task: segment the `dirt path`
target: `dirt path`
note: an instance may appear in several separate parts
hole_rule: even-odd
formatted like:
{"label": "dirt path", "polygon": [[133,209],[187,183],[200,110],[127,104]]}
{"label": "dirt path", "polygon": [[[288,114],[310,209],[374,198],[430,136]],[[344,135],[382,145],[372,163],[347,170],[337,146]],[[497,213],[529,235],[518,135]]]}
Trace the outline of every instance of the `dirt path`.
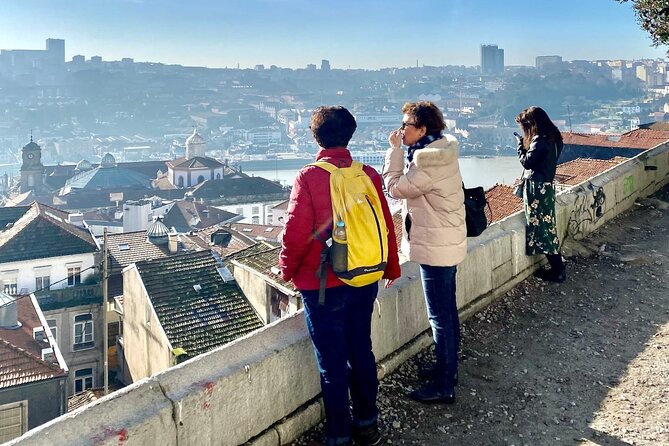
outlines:
{"label": "dirt path", "polygon": [[[405,394],[420,384],[415,377],[416,366],[433,352],[424,351],[381,382],[379,399],[382,429],[386,435],[386,444],[455,445],[669,445],[669,211],[659,200],[669,203],[669,186],[608,224],[579,245],[591,254],[571,257],[567,262],[568,280],[562,284],[545,284],[534,278],[524,281],[491,306],[463,324],[463,343],[457,401],[453,406],[423,405],[408,399]],[[317,427],[295,443],[306,444],[322,435]]]}

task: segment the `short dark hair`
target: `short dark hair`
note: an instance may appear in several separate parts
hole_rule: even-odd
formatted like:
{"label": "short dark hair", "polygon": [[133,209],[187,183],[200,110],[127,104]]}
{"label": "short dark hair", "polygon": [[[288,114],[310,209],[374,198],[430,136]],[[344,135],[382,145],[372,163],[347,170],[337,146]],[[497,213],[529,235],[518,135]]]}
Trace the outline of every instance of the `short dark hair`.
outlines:
{"label": "short dark hair", "polygon": [[427,135],[439,133],[446,128],[442,112],[433,102],[427,101],[421,101],[419,102],[409,102],[405,103],[402,109],[403,113],[413,116],[416,121],[415,123],[417,127],[425,126]]}
{"label": "short dark hair", "polygon": [[310,123],[310,128],[315,139],[321,148],[346,147],[357,127],[355,119],[351,113],[343,106],[322,106],[313,111]]}

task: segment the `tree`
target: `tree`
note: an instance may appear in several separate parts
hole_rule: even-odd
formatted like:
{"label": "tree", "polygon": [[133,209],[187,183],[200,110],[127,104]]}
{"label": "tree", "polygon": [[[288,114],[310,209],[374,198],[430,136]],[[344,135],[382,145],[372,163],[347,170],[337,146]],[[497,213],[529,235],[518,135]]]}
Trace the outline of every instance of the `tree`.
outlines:
{"label": "tree", "polygon": [[665,45],[669,44],[669,0],[616,0],[622,3],[632,2],[637,20],[643,29],[649,32],[654,46]]}

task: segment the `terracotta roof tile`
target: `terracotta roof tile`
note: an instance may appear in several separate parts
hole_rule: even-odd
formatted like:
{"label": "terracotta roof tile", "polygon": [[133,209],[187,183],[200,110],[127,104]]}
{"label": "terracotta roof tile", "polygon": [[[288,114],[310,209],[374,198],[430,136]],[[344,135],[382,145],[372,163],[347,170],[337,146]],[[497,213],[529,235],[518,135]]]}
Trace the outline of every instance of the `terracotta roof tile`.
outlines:
{"label": "terracotta roof tile", "polygon": [[492,222],[497,222],[521,210],[523,206],[523,200],[513,194],[513,187],[501,184],[497,184],[486,191],[486,196],[492,212]]}
{"label": "terracotta roof tile", "polygon": [[17,310],[17,318],[21,326],[15,329],[8,329],[0,328],[0,389],[18,385],[67,375],[58,363],[52,364],[41,359],[42,348],[50,348],[49,342],[38,342],[33,337],[33,328],[42,326],[32,299],[28,296],[22,296],[16,300]]}
{"label": "terracotta roof tile", "polygon": [[556,181],[560,184],[571,186],[578,184],[591,178],[619,164],[623,161],[628,159],[621,157],[616,157],[610,160],[604,160],[583,158],[579,158],[559,165],[556,170]]}
{"label": "terracotta roof tile", "polygon": [[566,132],[562,133],[563,139],[565,144],[617,148],[626,148],[644,150],[652,148],[665,142],[669,141],[669,131],[661,131],[642,129],[637,129],[621,135],[593,134],[574,133]]}

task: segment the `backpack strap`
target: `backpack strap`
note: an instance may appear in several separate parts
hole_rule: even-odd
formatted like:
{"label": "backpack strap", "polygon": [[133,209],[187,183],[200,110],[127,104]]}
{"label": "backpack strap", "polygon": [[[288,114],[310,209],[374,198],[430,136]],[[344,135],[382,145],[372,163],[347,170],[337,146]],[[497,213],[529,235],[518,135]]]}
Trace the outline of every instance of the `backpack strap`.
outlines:
{"label": "backpack strap", "polygon": [[319,268],[316,272],[316,276],[319,277],[319,284],[318,305],[324,305],[325,301],[325,294],[327,278],[327,269],[328,257],[329,249],[326,243],[320,236],[317,232],[314,231],[314,238],[321,242],[322,246],[320,257],[320,261]]}

